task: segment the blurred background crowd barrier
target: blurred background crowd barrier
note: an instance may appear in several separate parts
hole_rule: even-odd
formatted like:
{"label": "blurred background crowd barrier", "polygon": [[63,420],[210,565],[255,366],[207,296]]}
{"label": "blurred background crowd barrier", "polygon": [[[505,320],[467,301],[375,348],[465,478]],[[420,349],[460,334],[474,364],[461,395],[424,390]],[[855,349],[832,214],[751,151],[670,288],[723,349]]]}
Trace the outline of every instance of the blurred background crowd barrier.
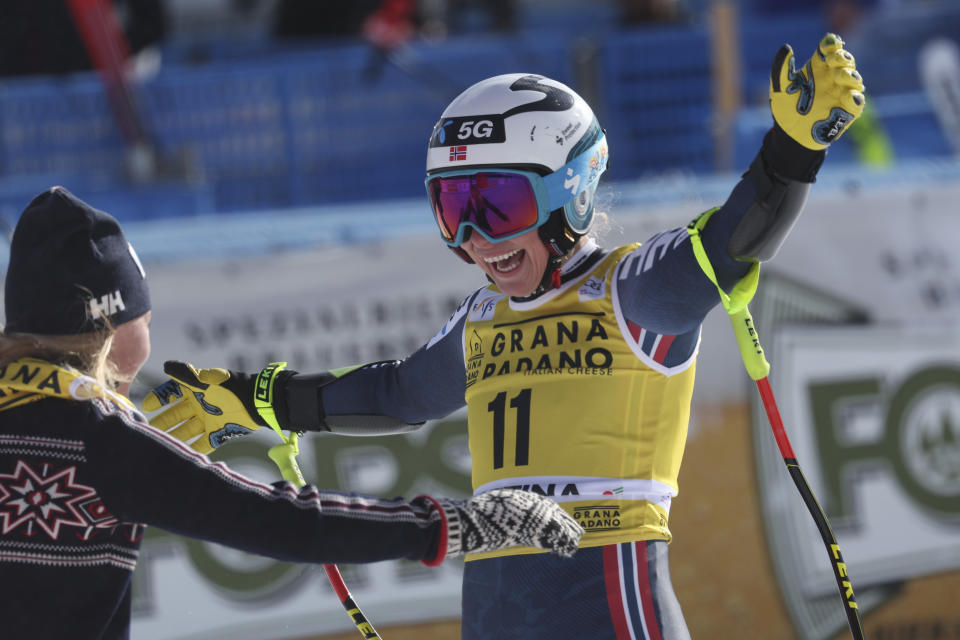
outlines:
{"label": "blurred background crowd barrier", "polygon": [[[443,107],[465,87],[487,76],[517,71],[543,74],[567,83],[592,103],[611,144],[611,162],[600,199],[613,220],[604,244],[642,240],[722,202],[773,122],[766,102],[769,70],[778,46],[789,42],[804,61],[827,30],[841,33],[866,79],[868,110],[831,149],[803,217],[777,258],[766,266],[753,313],[774,367],[771,376],[799,460],[830,518],[850,568],[871,640],[960,640],[960,262],[954,249],[960,193],[960,3],[946,0],[523,0],[15,0],[0,13],[0,228],[9,233],[30,197],[57,183],[121,220],[151,275],[154,353],[133,391],[137,399],[162,379],[161,362],[173,358],[252,371],[276,359],[304,371],[405,356],[437,332],[462,297],[485,281],[438,242],[422,189],[428,136]],[[775,451],[763,413],[756,407],[724,314],[714,311],[705,323],[688,446],[672,517],[672,577],[695,639],[831,640],[844,637],[845,620],[815,531]],[[353,638],[356,634],[318,568],[275,563],[150,529],[135,577],[134,636],[141,639]],[[456,414],[410,435],[381,438],[308,437],[301,457],[308,480],[325,486],[389,495],[430,491],[462,496],[470,491],[464,415]],[[360,605],[388,640],[458,638],[460,564],[433,570],[400,561],[342,569]],[[267,482],[278,476],[265,454],[271,434],[259,432],[213,455]]]}
{"label": "blurred background crowd barrier", "polygon": [[[426,139],[443,106],[469,84],[490,75],[521,70],[549,75],[574,87],[593,105],[614,144],[609,180],[633,180],[669,172],[707,173],[745,168],[770,122],[766,100],[770,62],[779,45],[788,41],[805,60],[824,31],[841,29],[867,80],[870,114],[831,151],[831,163],[857,162],[875,165],[954,153],[921,78],[918,53],[927,40],[960,31],[960,4],[945,2],[916,2],[893,6],[865,0],[824,0],[810,3],[622,1],[423,2],[418,6],[445,5],[447,18],[442,29],[412,2],[385,2],[408,8],[393,20],[412,29],[383,44],[363,26],[381,3],[359,2],[353,10],[323,2],[117,0],[129,17],[135,7],[160,21],[151,41],[131,29],[130,46],[141,46],[121,101],[102,89],[108,74],[81,70],[86,50],[53,27],[58,17],[68,22],[67,0],[36,0],[22,16],[4,15],[3,61],[7,76],[0,76],[0,213],[14,218],[39,185],[61,181],[127,220],[420,196]],[[334,33],[330,13],[360,12]],[[62,73],[41,73],[34,50],[48,47],[43,59]],[[285,11],[301,19],[299,34],[282,24]],[[628,13],[631,7],[669,7],[656,11]],[[130,108],[118,120],[118,101]],[[499,5],[509,19],[494,20]],[[841,21],[841,8],[857,14]]]}

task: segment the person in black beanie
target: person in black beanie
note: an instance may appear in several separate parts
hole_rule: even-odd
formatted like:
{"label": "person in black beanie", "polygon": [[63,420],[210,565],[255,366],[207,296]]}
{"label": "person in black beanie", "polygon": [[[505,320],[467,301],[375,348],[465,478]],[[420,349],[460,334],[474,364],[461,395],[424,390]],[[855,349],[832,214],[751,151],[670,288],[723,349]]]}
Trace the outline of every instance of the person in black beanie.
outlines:
{"label": "person in black beanie", "polygon": [[5,285],[6,326],[0,338],[0,585],[0,613],[5,638],[113,639],[129,637],[132,574],[146,525],[285,561],[319,563],[361,563],[400,558],[419,560],[431,567],[456,554],[532,544],[562,555],[572,555],[583,530],[552,501],[519,489],[463,500],[429,497],[383,499],[279,482],[265,485],[236,473],[151,426],[126,398],[129,384],[149,355],[150,298],[144,269],[115,218],[84,203],[62,187],[54,187],[38,195],[23,212],[13,236]]}

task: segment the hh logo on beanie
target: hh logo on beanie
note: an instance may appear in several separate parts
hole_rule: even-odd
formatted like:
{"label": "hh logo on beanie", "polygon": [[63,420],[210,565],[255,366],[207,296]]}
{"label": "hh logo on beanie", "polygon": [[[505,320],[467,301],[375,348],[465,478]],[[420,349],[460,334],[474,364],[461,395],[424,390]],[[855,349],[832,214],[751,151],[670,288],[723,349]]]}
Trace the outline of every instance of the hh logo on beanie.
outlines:
{"label": "hh logo on beanie", "polygon": [[91,298],[88,303],[90,316],[94,319],[103,318],[109,318],[115,314],[125,310],[125,306],[119,289],[111,293],[103,295],[99,299]]}
{"label": "hh logo on beanie", "polygon": [[116,220],[108,214],[93,208],[62,187],[54,187],[34,198],[21,215],[11,241],[10,258],[5,284],[6,331],[50,335],[76,334],[100,329],[108,322],[114,327],[136,318],[150,310],[149,292],[143,267]]}
{"label": "hh logo on beanie", "polygon": [[[110,318],[119,313],[126,310],[121,290],[118,289],[110,293],[102,295],[98,298],[94,297],[89,300],[89,314],[92,319]],[[128,242],[127,247],[128,251],[138,270],[142,279],[146,280],[146,275],[141,263],[132,245]]]}

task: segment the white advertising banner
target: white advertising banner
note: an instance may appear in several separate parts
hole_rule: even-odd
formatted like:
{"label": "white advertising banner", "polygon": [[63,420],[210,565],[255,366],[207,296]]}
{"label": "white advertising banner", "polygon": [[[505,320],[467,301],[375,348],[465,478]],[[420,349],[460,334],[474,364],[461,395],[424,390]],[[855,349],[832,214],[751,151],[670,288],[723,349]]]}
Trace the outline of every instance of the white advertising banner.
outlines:
{"label": "white advertising banner", "polygon": [[[772,353],[777,366],[776,390],[783,419],[790,427],[791,442],[806,477],[842,543],[845,560],[860,589],[960,567],[960,327],[950,331],[918,332],[861,327],[857,328],[785,329],[775,332]],[[795,533],[792,574],[805,592],[818,596],[836,589],[830,564],[826,562],[824,548],[815,532],[808,536],[813,521],[803,511],[785,507],[780,513]],[[791,491],[793,485],[784,473],[770,478],[771,482],[783,481]]]}

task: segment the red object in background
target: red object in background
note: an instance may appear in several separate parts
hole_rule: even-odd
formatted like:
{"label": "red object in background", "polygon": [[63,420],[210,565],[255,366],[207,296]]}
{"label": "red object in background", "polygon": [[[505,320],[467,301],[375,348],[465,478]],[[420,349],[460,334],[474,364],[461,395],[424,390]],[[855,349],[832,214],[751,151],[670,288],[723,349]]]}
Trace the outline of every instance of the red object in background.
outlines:
{"label": "red object in background", "polygon": [[118,20],[111,0],[68,0],[68,5],[78,32],[94,66],[99,72],[118,126],[129,146],[152,148],[147,131],[143,124],[134,94],[125,76],[125,65],[130,56],[130,47],[126,36]]}
{"label": "red object in background", "polygon": [[414,21],[416,6],[415,0],[384,0],[378,9],[365,20],[362,29],[363,37],[378,48],[384,50],[391,50],[407,42],[415,34]]}

